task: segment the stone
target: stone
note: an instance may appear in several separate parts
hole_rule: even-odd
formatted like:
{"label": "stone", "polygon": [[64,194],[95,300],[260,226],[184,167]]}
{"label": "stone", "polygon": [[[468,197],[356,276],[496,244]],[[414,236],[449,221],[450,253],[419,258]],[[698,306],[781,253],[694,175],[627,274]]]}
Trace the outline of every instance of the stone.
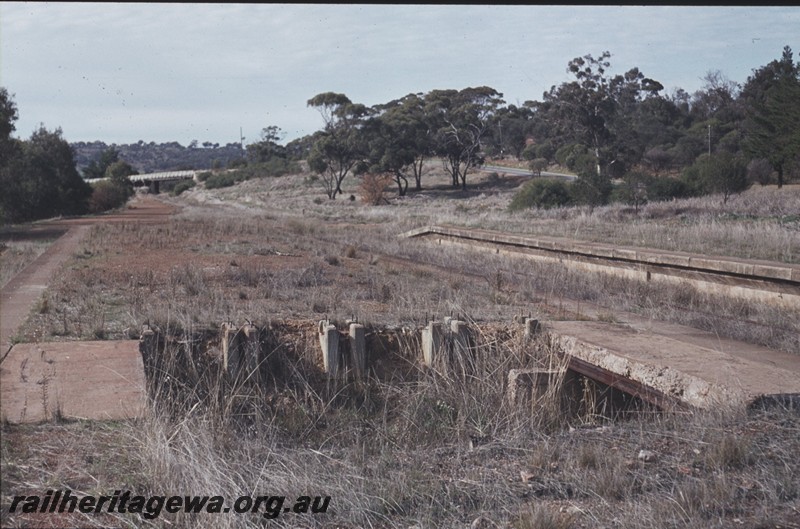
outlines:
{"label": "stone", "polygon": [[657,454],[653,451],[641,449],[638,454],[638,459],[646,463],[651,462],[655,462],[657,459]]}

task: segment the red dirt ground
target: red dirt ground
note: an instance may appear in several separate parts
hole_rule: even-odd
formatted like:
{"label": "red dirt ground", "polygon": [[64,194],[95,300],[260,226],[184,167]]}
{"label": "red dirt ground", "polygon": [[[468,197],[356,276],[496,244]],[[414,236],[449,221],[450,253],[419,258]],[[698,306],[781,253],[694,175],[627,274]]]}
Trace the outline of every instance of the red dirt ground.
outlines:
{"label": "red dirt ground", "polygon": [[[14,422],[36,422],[61,417],[96,419],[114,419],[140,416],[144,409],[145,397],[144,371],[137,342],[78,342],[19,344],[11,347],[15,334],[61,266],[77,249],[93,224],[122,222],[153,223],[163,222],[177,209],[152,197],[144,196],[135,200],[128,209],[108,215],[54,220],[35,224],[29,229],[34,234],[67,228],[65,233],[38,258],[13,278],[2,290],[0,312],[0,342],[2,346],[0,361],[0,402],[2,406],[2,419]],[[24,232],[15,235],[24,237]]]}

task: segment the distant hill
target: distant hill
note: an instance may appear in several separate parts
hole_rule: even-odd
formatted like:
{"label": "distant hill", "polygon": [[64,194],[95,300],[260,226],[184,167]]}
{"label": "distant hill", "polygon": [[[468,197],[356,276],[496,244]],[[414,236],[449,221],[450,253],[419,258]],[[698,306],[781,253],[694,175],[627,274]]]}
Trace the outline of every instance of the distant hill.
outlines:
{"label": "distant hill", "polygon": [[145,173],[174,170],[205,169],[210,169],[214,167],[225,167],[232,161],[242,159],[244,154],[240,143],[232,143],[222,146],[208,142],[198,146],[194,143],[186,148],[177,142],[164,143],[158,144],[154,142],[146,143],[142,141],[135,144],[113,144],[109,145],[100,141],[94,142],[78,142],[70,144],[73,149],[76,166],[81,173],[94,160],[98,160],[102,152],[113,146],[119,153],[119,158],[130,164],[140,173]]}

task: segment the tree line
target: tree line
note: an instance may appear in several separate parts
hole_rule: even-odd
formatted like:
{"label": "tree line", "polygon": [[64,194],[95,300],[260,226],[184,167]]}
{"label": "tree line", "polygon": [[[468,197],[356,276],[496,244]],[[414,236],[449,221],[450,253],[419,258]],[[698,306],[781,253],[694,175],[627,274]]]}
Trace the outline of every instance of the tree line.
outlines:
{"label": "tree line", "polygon": [[[574,58],[566,66],[573,79],[551,88],[540,101],[532,100],[519,105],[507,104],[498,90],[485,86],[414,93],[370,107],[350,100],[344,93],[324,92],[306,101],[322,116],[322,129],[282,146],[279,127],[265,127],[259,140],[247,146],[204,144],[201,150],[196,143],[180,150],[212,156],[235,150],[226,165],[240,170],[214,185],[227,185],[262,174],[284,174],[294,168],[293,161],[306,160],[311,170],[320,175],[329,199],[342,193],[342,182],[350,175],[385,175],[393,181],[400,196],[423,187],[425,161],[439,158],[454,188],[466,189],[470,176],[490,157],[510,157],[526,161],[536,174],[555,162],[579,175],[574,184],[539,184],[526,190],[533,204],[548,206],[571,202],[598,205],[615,198],[637,205],[644,201],[719,191],[726,198],[754,182],[782,185],[800,171],[800,64],[794,61],[791,47],[786,46],[778,59],[756,69],[742,86],[713,71],[706,74],[704,87],[692,94],[679,89],[668,95],[661,84],[634,67],[621,74],[611,74],[610,52]],[[0,89],[0,218],[9,222],[103,210],[131,193],[127,176],[136,171],[114,146],[102,149],[91,159],[81,159],[86,176],[111,176],[110,182],[92,189],[76,170],[75,149],[64,140],[61,129],[49,131],[42,126],[27,140],[13,138],[18,111],[6,88]],[[141,142],[134,147],[144,152],[149,145]]]}
{"label": "tree line", "polygon": [[410,94],[399,99],[369,107],[352,101],[344,94],[328,92],[315,95],[306,103],[319,111],[324,123],[320,131],[287,145],[288,153],[307,158],[311,169],[320,175],[331,200],[341,193],[341,184],[348,175],[389,174],[401,195],[405,195],[411,182],[416,190],[422,189],[422,165],[425,160],[439,157],[455,188],[466,189],[469,175],[489,157],[509,157],[527,161],[535,173],[555,162],[579,175],[569,194],[576,203],[604,204],[612,197],[612,181],[621,182],[617,197],[637,204],[650,187],[650,196],[669,197],[721,191],[726,198],[753,182],[783,184],[800,170],[800,63],[794,62],[792,50],[787,45],[779,58],[755,70],[741,87],[718,72],[707,73],[703,88],[691,95],[680,88],[667,96],[663,85],[634,67],[622,74],[611,75],[610,52],[574,58],[566,67],[574,79],[551,88],[540,101],[527,101],[521,105],[506,104],[501,93],[488,86]]}
{"label": "tree line", "polygon": [[18,115],[16,105],[6,88],[0,86],[0,190],[0,222],[22,222],[51,217],[77,215],[93,212],[101,212],[123,205],[134,191],[128,177],[136,172],[130,165],[120,159],[114,150],[104,154],[100,160],[94,163],[94,168],[110,179],[92,186],[88,184],[80,174],[76,166],[72,147],[64,138],[60,127],[51,132],[41,125],[26,141],[12,137]]}

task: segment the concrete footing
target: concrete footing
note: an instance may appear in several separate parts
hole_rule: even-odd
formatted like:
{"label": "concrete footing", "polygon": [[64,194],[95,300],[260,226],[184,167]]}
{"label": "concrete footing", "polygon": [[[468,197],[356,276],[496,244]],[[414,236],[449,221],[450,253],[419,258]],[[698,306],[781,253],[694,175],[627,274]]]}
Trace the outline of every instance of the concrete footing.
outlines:
{"label": "concrete footing", "polygon": [[366,370],[366,347],[365,338],[366,334],[364,325],[352,322],[349,326],[349,338],[351,362],[351,366],[357,378],[362,378]]}
{"label": "concrete footing", "polygon": [[470,350],[472,337],[470,327],[467,322],[447,317],[441,322],[431,321],[422,331],[422,342],[423,364],[428,367],[444,367],[454,359],[458,359],[461,364],[465,359],[464,355]]}
{"label": "concrete footing", "polygon": [[539,320],[531,318],[526,318],[524,322],[524,339],[530,339],[541,332],[541,326]]}
{"label": "concrete footing", "polygon": [[249,321],[240,327],[230,322],[226,322],[221,325],[221,344],[223,360],[223,370],[234,379],[254,378],[259,370],[260,352],[259,333],[258,328]]}
{"label": "concrete footing", "polygon": [[422,331],[423,364],[431,368],[439,358],[440,359],[443,348],[444,338],[442,323],[438,322],[429,322],[427,326]]}
{"label": "concrete footing", "polygon": [[328,320],[320,320],[318,327],[318,334],[323,360],[324,371],[329,374],[334,376],[338,373],[340,365],[339,350],[339,333],[335,326],[331,324]]}

